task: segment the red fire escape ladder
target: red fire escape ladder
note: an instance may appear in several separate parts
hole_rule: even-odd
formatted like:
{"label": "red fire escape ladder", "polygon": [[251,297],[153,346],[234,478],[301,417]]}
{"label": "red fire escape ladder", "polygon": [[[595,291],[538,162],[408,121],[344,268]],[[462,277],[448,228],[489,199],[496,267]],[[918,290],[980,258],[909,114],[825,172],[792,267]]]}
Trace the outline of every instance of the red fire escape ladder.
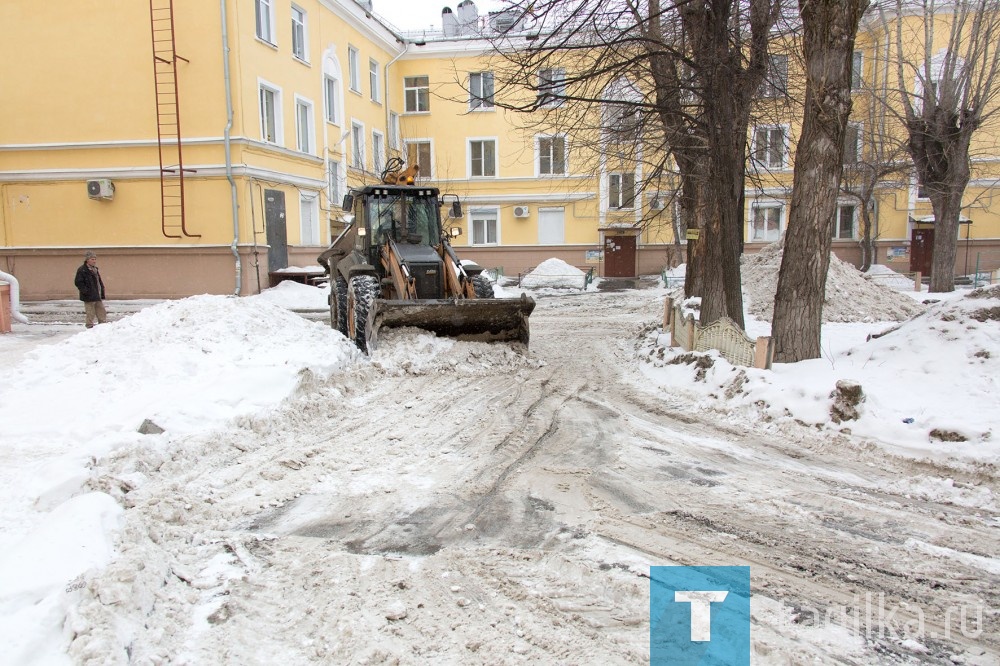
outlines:
{"label": "red fire escape ladder", "polygon": [[184,180],[185,173],[194,170],[184,168],[183,164],[178,90],[177,61],[190,62],[176,53],[174,34],[173,0],[150,0],[150,10],[156,110],[160,172],[162,234],[168,238],[201,237],[201,235],[188,233],[185,225]]}

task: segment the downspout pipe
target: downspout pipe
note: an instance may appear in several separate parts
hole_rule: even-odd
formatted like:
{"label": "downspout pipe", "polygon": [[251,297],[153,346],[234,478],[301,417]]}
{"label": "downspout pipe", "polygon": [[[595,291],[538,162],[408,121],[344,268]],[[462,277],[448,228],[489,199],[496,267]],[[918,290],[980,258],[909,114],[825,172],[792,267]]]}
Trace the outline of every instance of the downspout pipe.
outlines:
{"label": "downspout pipe", "polygon": [[220,0],[221,30],[221,35],[223,54],[223,66],[227,121],[224,132],[225,173],[230,185],[231,195],[233,234],[231,249],[235,263],[235,296],[241,296],[242,274],[242,267],[238,249],[239,230],[238,197],[237,187],[233,175],[231,145],[231,132],[234,117],[231,87],[231,79],[229,62],[230,50],[228,40],[227,11],[226,0]]}
{"label": "downspout pipe", "polygon": [[19,282],[13,275],[0,271],[0,280],[9,283],[10,287],[10,302],[12,318],[18,322],[26,324],[30,323],[27,317],[19,312]]}
{"label": "downspout pipe", "polygon": [[[391,111],[389,101],[389,94],[390,90],[389,79],[389,67],[406,54],[411,41],[401,37],[403,45],[402,51],[385,65],[383,78],[384,86],[384,94],[386,113],[386,132],[391,136],[392,129],[391,124]],[[396,140],[401,147],[401,138],[397,132]]]}

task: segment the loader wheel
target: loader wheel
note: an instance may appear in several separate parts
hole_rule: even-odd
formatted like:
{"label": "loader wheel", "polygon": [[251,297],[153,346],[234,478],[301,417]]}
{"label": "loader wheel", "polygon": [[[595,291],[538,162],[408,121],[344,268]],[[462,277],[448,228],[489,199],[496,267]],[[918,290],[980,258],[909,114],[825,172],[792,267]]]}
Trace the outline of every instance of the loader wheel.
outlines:
{"label": "loader wheel", "polygon": [[379,279],[370,275],[359,275],[351,278],[349,291],[348,310],[348,337],[352,338],[359,349],[365,353],[369,353],[367,342],[368,330],[368,315],[379,293]]}
{"label": "loader wheel", "polygon": [[332,284],[331,304],[331,327],[339,331],[346,336],[348,333],[347,322],[348,324],[348,286],[346,280],[338,274]]}
{"label": "loader wheel", "polygon": [[476,297],[477,298],[494,298],[494,292],[492,284],[487,276],[480,274],[471,277]]}

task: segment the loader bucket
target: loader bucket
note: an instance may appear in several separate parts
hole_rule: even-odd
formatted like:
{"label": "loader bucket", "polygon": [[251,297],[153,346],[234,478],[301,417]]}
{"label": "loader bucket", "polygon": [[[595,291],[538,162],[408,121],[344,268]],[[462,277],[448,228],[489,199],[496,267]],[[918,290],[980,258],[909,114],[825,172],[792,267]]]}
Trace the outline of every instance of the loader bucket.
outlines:
{"label": "loader bucket", "polygon": [[451,299],[389,300],[377,299],[371,311],[367,342],[369,352],[377,347],[379,331],[384,328],[415,327],[430,331],[439,336],[452,337],[462,340],[485,341],[519,341],[527,346],[529,339],[528,319],[535,305],[534,300],[524,294],[518,299]]}

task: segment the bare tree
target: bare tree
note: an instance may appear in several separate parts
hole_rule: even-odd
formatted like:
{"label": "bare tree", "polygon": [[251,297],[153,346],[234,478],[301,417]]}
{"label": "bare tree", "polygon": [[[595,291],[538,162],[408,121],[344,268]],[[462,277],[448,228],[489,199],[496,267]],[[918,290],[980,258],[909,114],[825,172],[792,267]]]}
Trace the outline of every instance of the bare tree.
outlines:
{"label": "bare tree", "polygon": [[[684,229],[699,229],[700,237],[690,248],[686,294],[702,297],[701,319],[706,323],[725,315],[744,325],[739,265],[744,229],[743,197],[746,168],[746,137],[752,100],[767,70],[767,42],[780,11],[780,0],[584,0],[570,4],[559,0],[524,0],[508,6],[528,29],[509,31],[495,43],[497,105],[530,114],[536,128],[546,123],[553,131],[573,130],[574,164],[586,146],[596,166],[610,159],[639,165],[638,187],[676,192]],[[676,178],[680,185],[664,186]]]}
{"label": "bare tree", "polygon": [[998,80],[1000,73],[1000,2],[996,0],[896,0],[892,3],[880,4],[879,16],[885,31],[894,41],[896,72],[894,91],[898,105],[889,104],[889,110],[899,115],[908,135],[908,149],[919,181],[931,202],[935,221],[933,256],[930,292],[953,292],[960,219],[963,197],[971,176],[970,151],[973,135],[997,112]]}
{"label": "bare tree", "polygon": [[786,231],[772,324],[775,361],[790,362],[819,357],[823,305],[832,238],[832,225],[843,165],[844,136],[852,104],[850,87],[855,36],[862,15],[868,5],[868,0],[799,0],[805,68],[806,90],[802,131],[797,145],[789,223]]}
{"label": "bare tree", "polygon": [[[843,194],[853,198],[857,205],[859,243],[861,250],[860,270],[865,273],[876,260],[876,242],[881,234],[878,224],[880,192],[899,189],[907,186],[912,167],[906,147],[905,133],[897,126],[890,123],[885,111],[886,83],[876,52],[869,78],[865,79],[857,61],[852,65],[852,92],[856,101],[851,117],[857,123],[848,125],[844,145],[844,168],[840,187]],[[835,227],[840,223],[839,219],[834,222]]]}

